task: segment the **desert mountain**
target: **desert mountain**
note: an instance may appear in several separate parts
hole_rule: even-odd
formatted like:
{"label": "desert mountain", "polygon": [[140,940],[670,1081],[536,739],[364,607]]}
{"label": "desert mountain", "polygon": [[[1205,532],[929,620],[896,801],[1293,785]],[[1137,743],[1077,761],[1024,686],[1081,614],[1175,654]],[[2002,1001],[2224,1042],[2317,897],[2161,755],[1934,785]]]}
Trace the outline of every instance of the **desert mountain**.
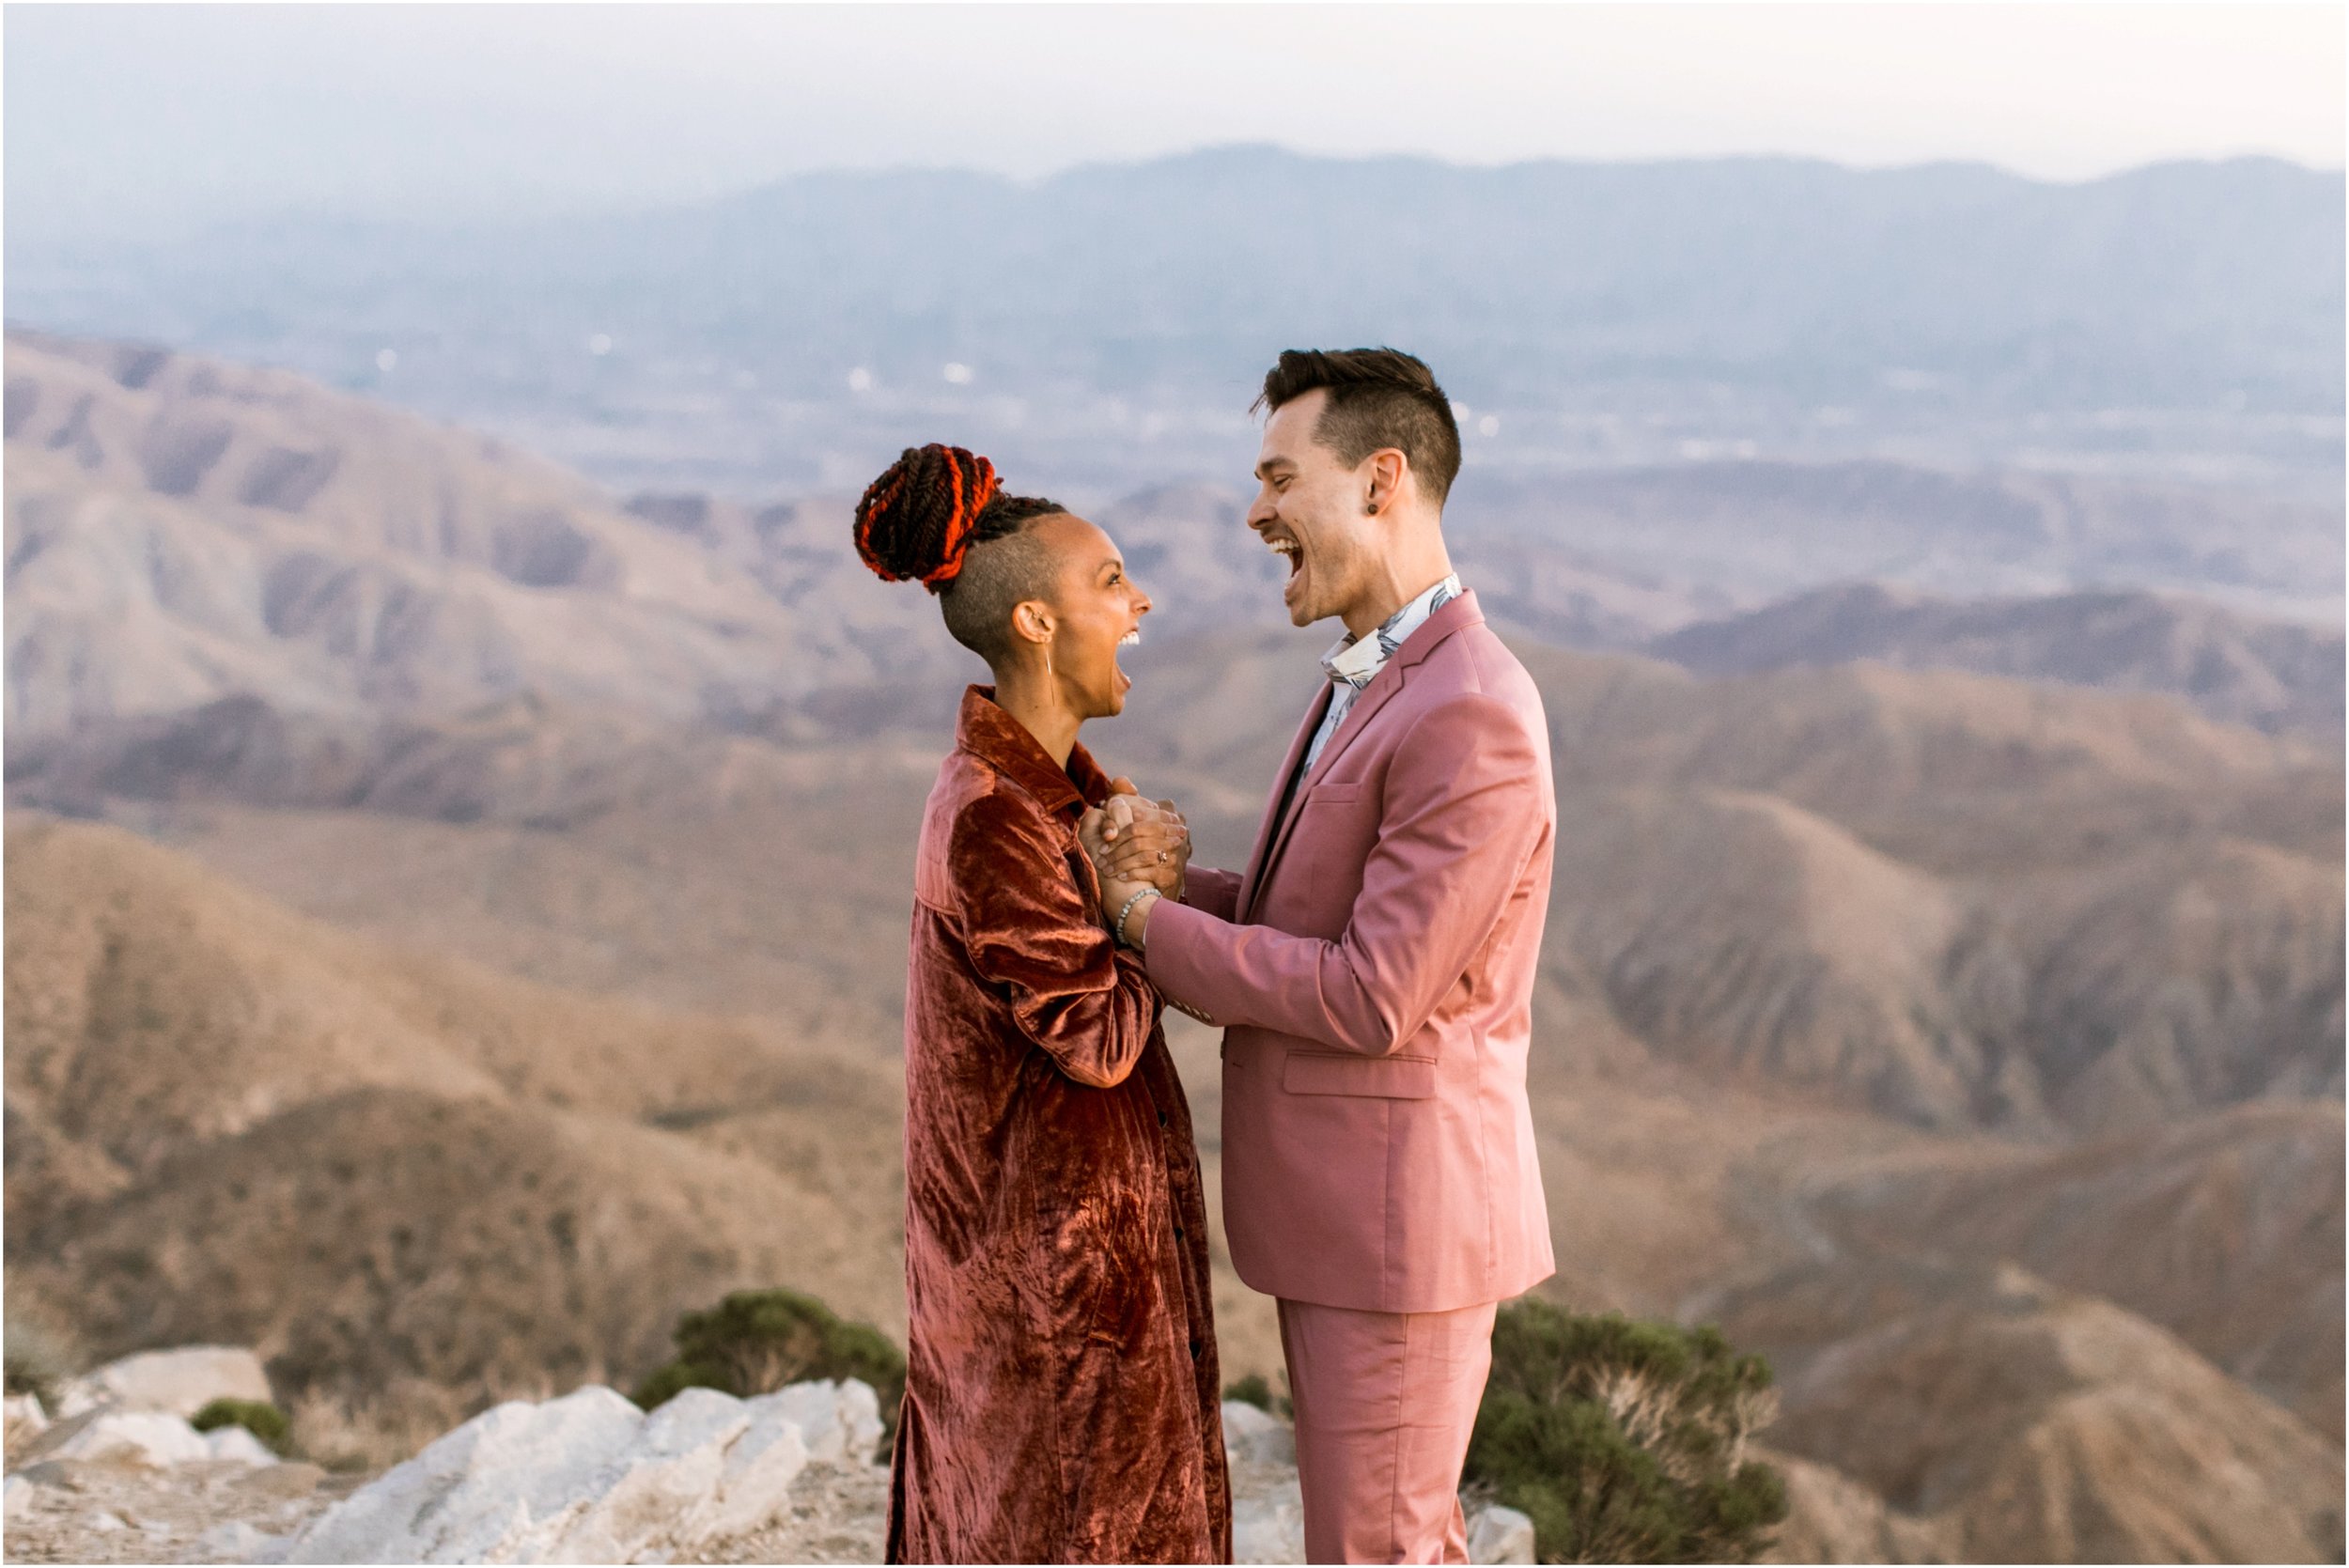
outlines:
{"label": "desert mountain", "polygon": [[1963,1561],[2325,1561],[2341,1555],[2341,1453],[2289,1414],[2224,1376],[2177,1340],[2110,1303],[2062,1294],[2015,1269],[1999,1269],[1976,1287],[1838,1344],[1788,1382],[1774,1443],[1854,1476],[1905,1514],[1938,1519],[1953,1529]]}
{"label": "desert mountain", "polygon": [[[1705,680],[1662,663],[1526,646],[1550,715],[1561,800],[1559,871],[1545,969],[1556,985],[1664,1059],[1840,1097],[1928,1125],[2118,1129],[2267,1094],[2338,1096],[2341,1085],[2340,777],[2302,743],[2207,722],[2174,702],[1871,666]],[[879,732],[856,742],[810,740],[804,710],[754,737],[519,701],[441,722],[293,721],[246,698],[165,718],[98,726],[17,763],[15,799],[86,815],[129,800],[237,803],[339,814],[364,839],[397,840],[386,815],[566,833],[559,845],[503,834],[530,864],[607,856],[605,968],[544,976],[600,987],[651,981],[673,1004],[731,1008],[750,954],[770,969],[757,1002],[802,1018],[808,996],[833,997],[886,1048],[903,933],[902,840],[942,740],[956,685],[926,691],[926,714],[863,710]],[[1111,766],[1186,802],[1208,862],[1244,861],[1268,780],[1309,690],[1310,655],[1288,637],[1227,635],[1150,645],[1130,660],[1142,698],[1093,742]],[[230,865],[307,904],[345,863],[330,851],[308,873],[277,854],[262,865],[222,845]],[[797,891],[815,865],[836,865],[830,915],[813,913]],[[424,897],[441,921],[481,899],[462,885]],[[663,865],[656,888],[631,887],[627,866]],[[686,975],[736,975],[694,995]],[[737,931],[735,955],[703,935]]]}
{"label": "desert mountain", "polygon": [[914,608],[898,598],[820,599],[798,611],[707,551],[616,508],[584,481],[478,436],[436,427],[285,374],[159,353],[10,334],[8,345],[8,717],[17,745],[96,721],[172,712],[224,696],[258,696],[293,714],[446,711],[519,694],[608,704],[680,721],[754,711],[846,671],[868,679],[889,671],[893,634]]}
{"label": "desert mountain", "polygon": [[[275,374],[12,338],[8,366],[40,387],[8,442],[11,663],[10,800],[132,829],[23,816],[8,838],[8,1195],[11,1303],[79,1325],[97,1353],[207,1337],[257,1343],[317,1398],[423,1409],[640,1371],[677,1312],[737,1283],[803,1283],[851,1314],[896,1323],[897,1049],[912,833],[970,661],[922,594],[872,582],[844,548],[846,504],[809,498],[760,509],[664,489],[619,505],[557,470]],[[1932,1366],[2051,1355],[2075,1370],[1919,1463],[1950,1480],[1932,1505],[1797,1422],[1797,1489],[1851,1551],[2293,1553],[2326,1534],[2307,1514],[2303,1439],[2337,1444],[2341,1374],[2341,785],[2338,743],[2217,721],[2179,697],[1879,662],[1710,675],[1619,650],[1723,605],[1533,542],[1476,566],[1479,598],[1533,671],[1549,715],[1559,787],[1558,874],[1540,979],[1532,1096],[1567,1301],[1719,1319],[1830,1411]],[[1243,860],[1275,766],[1314,691],[1326,631],[1263,626],[1273,572],[1227,490],[1144,491],[1101,512],[1158,595],[1128,713],[1085,734],[1106,765],[1185,803],[1207,864]],[[485,674],[424,632],[381,644],[260,616],[275,551],[405,575],[441,617],[460,601],[530,650]],[[618,567],[533,584],[500,571],[499,520],[543,504]],[[2080,1335],[2170,1368],[2142,1418],[2143,1473],[2111,1440],[2109,1379],[2068,1347]],[[1219,1327],[1233,1372],[1278,1369],[1277,1330],[1218,1257]],[[159,488],[139,443],[198,414],[231,430],[182,495]],[[2225,1454],[2264,1467],[2270,1482],[2182,1514],[2156,1506],[2177,1467]],[[1212,1196],[1220,1181],[1214,1036],[1176,1026]],[[350,442],[306,498],[242,499],[252,464]],[[449,485],[452,534],[401,522],[414,473]],[[1805,1380],[1859,1342],[1890,1346],[1844,1383]],[[1998,1306],[2009,1260],[2061,1294]],[[89,397],[89,458],[55,401],[51,385]],[[2076,1499],[1998,1534],[2032,1485]],[[636,669],[627,641],[682,629],[663,661]],[[1512,536],[1463,536],[1464,564]]]}
{"label": "desert mountain", "polygon": [[[635,1377],[660,1359],[677,1314],[739,1286],[805,1281],[845,1310],[889,1326],[902,1316],[894,1250],[897,1091],[887,1064],[787,1038],[768,1024],[683,1017],[623,1001],[567,994],[445,957],[422,955],[320,926],[114,829],[28,819],[11,822],[7,847],[9,1292],[96,1349],[212,1340],[257,1343],[289,1390],[361,1400],[419,1383],[474,1398],[577,1377]],[[732,1147],[708,1136],[712,1126],[739,1117],[756,1131]]]}
{"label": "desert mountain", "polygon": [[1908,668],[1948,668],[2108,689],[2170,692],[2186,697],[2210,718],[2263,728],[2338,736],[2343,724],[2342,639],[2339,629],[2260,620],[2203,601],[2141,592],[2076,594],[1959,602],[1870,582],[1820,588],[1742,615],[1682,627],[1650,644],[1649,651],[1697,671],[1716,675],[1873,660]]}

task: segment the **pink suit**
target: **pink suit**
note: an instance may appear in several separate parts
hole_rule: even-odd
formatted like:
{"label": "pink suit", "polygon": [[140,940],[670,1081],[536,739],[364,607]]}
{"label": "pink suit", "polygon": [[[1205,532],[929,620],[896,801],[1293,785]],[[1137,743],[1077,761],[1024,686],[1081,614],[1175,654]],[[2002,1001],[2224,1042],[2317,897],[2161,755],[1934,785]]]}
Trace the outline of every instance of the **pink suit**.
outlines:
{"label": "pink suit", "polygon": [[[1373,678],[1299,787],[1284,821],[1273,817],[1329,699],[1326,689],[1302,723],[1269,803],[1247,874],[1192,870],[1187,901],[1150,910],[1145,961],[1163,992],[1223,1025],[1223,1193],[1234,1265],[1249,1285],[1282,1299],[1314,1560],[1457,1560],[1451,1500],[1487,1362],[1490,1305],[1530,1288],[1555,1270],[1526,1088],[1532,991],[1548,891],[1555,815],[1546,722],[1532,679],[1485,625],[1472,593],[1439,607]],[[1392,1380],[1392,1425],[1315,1418],[1385,1401]],[[1437,1487],[1449,1523],[1434,1539],[1425,1531]],[[1380,1317],[1426,1318],[1399,1327]]]}

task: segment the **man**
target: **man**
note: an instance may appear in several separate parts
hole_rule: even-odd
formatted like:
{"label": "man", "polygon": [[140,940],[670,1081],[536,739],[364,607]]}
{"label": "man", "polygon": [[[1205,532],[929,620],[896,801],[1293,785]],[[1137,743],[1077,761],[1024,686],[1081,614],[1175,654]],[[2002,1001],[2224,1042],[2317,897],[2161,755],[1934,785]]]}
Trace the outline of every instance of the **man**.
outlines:
{"label": "man", "polygon": [[1190,869],[1178,902],[1144,881],[1140,802],[1087,815],[1084,837],[1105,877],[1101,898],[1167,998],[1223,1028],[1223,1192],[1229,1249],[1242,1280],[1276,1298],[1295,1408],[1308,1557],[1313,1561],[1467,1561],[1456,1486],[1489,1365],[1495,1307],[1554,1271],[1525,1081],[1532,997],[1549,882],[1555,815],[1545,718],[1535,687],[1454,576],[1439,521],[1460,447],[1447,396],[1414,356],[1379,349],[1284,353],[1264,382],[1265,427],[1249,525],[1290,565],[1283,599],[1299,627],[1333,615],[1346,626],[1277,780],[1245,874]]}

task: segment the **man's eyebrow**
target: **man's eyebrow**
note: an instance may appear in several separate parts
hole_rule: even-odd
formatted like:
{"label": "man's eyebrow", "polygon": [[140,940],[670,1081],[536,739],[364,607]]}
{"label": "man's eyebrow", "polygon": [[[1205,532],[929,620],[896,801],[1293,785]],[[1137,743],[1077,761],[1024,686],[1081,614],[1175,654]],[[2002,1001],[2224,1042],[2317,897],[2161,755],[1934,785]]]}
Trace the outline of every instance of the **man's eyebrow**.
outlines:
{"label": "man's eyebrow", "polygon": [[1271,471],[1294,469],[1294,463],[1285,457],[1277,456],[1261,460],[1252,472],[1260,478],[1267,476]]}

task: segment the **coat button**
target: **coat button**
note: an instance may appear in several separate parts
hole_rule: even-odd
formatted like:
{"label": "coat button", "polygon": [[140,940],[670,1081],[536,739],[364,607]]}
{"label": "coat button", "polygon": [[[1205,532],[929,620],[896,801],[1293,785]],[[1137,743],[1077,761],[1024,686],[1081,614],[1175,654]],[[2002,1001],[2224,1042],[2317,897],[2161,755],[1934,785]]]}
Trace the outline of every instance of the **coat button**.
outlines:
{"label": "coat button", "polygon": [[1203,1348],[1203,1344],[1201,1341],[1195,1338],[1190,1343],[1190,1354],[1195,1358],[1199,1356]]}
{"label": "coat button", "polygon": [[1185,1233],[1181,1225],[1177,1224],[1174,1229],[1174,1237],[1178,1240],[1184,1239]]}
{"label": "coat button", "polygon": [[1167,1113],[1162,1110],[1158,1113],[1159,1124],[1162,1128],[1168,1126],[1170,1119]]}

